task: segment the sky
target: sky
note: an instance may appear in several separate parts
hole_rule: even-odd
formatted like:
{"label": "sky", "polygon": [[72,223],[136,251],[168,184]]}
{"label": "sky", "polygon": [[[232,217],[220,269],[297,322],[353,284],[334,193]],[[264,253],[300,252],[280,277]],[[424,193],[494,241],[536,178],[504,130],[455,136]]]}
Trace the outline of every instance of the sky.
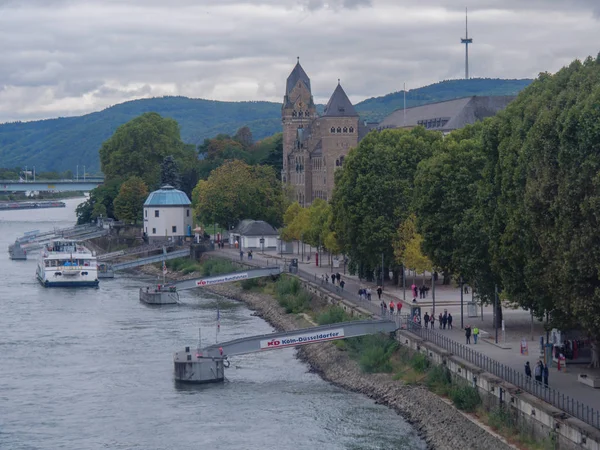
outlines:
{"label": "sky", "polygon": [[465,33],[465,6],[469,6],[469,36],[475,41],[469,48],[470,76],[496,78],[534,78],[541,72],[555,72],[575,59],[583,59],[600,51],[600,0],[471,0],[473,4],[461,5],[454,0],[0,0],[0,122],[80,115],[133,99],[173,95],[229,101],[255,100],[282,101],[286,79],[298,58],[310,77],[315,102],[326,103],[339,79],[353,102],[401,90],[405,82],[408,90],[443,80],[464,77],[464,46],[459,42]]}

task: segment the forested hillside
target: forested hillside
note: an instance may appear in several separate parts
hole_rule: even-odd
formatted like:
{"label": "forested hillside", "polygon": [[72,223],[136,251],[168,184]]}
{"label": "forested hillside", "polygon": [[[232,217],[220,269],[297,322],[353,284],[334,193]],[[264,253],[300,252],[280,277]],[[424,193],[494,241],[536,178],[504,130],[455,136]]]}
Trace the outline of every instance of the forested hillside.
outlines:
{"label": "forested hillside", "polygon": [[[136,100],[113,106],[102,111],[78,117],[62,118],[28,122],[0,124],[0,167],[35,166],[37,171],[52,170],[75,170],[76,165],[85,165],[88,172],[95,172],[99,170],[98,152],[103,142],[111,136],[119,126],[146,112],[156,112],[164,117],[176,119],[181,128],[181,137],[184,142],[197,145],[210,138],[222,133],[232,135],[245,124],[251,129],[254,139],[258,140],[281,131],[280,104],[269,102],[225,102],[179,97],[157,98]],[[472,95],[504,95],[515,94],[528,84],[530,80],[471,79],[445,81],[409,91],[407,95],[407,106],[413,106]],[[401,91],[381,97],[368,99],[356,105],[358,111],[365,120],[377,120],[403,106],[403,95]]]}

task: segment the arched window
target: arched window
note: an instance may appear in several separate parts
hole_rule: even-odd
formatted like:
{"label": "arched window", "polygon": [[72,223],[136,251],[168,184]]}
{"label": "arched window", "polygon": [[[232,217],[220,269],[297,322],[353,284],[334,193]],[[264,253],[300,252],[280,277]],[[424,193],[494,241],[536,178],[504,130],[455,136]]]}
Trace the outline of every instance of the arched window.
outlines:
{"label": "arched window", "polygon": [[342,166],[344,161],[344,158],[346,157],[342,156],[339,158],[339,160],[340,164],[338,165]]}
{"label": "arched window", "polygon": [[338,127],[337,129],[337,133],[341,133],[342,131],[341,127]]}
{"label": "arched window", "polygon": [[299,117],[302,117],[303,116],[303,112],[301,111],[299,111],[298,114]]}
{"label": "arched window", "polygon": [[330,131],[332,132],[330,133],[335,133],[335,127],[332,127]]}
{"label": "arched window", "polygon": [[346,127],[344,127],[343,130],[344,133],[347,133],[348,132],[348,128]]}
{"label": "arched window", "polygon": [[336,159],[336,163],[335,161],[336,167],[340,166],[340,162],[339,159]]}
{"label": "arched window", "polygon": [[295,111],[293,111],[292,116],[295,117],[297,116],[297,112]]}
{"label": "arched window", "polygon": [[350,133],[354,133],[354,128],[352,127],[350,127],[349,130]]}

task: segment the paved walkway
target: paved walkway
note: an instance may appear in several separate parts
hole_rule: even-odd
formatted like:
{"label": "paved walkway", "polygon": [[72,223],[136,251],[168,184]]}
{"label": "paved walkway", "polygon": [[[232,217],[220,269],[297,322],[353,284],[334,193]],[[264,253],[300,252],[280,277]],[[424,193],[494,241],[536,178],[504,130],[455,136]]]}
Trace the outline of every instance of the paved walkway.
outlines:
{"label": "paved walkway", "polygon": [[[519,372],[524,372],[525,361],[529,361],[532,368],[540,357],[539,336],[545,336],[543,324],[536,320],[532,321],[528,311],[504,309],[505,332],[498,330],[499,346],[494,343],[493,311],[491,307],[478,307],[478,317],[467,317],[465,306],[464,325],[477,326],[484,332],[477,345],[470,345],[473,349]],[[460,306],[460,289],[452,286],[443,286],[440,279],[435,285],[436,313],[436,331],[461,344],[465,344],[464,330],[461,329]],[[577,374],[582,373],[600,376],[600,371],[587,369],[584,365],[567,365],[567,372],[559,371],[555,368],[550,368],[549,385],[580,402],[596,409],[600,409],[600,389],[594,389],[577,381]],[[259,266],[288,264],[291,258],[299,258],[299,275],[320,282],[322,275],[337,272],[343,273],[343,268],[316,267],[313,255],[310,262],[303,261],[296,255],[280,255],[273,251],[262,253],[253,251],[253,261],[247,261],[247,251],[242,260]],[[344,292],[337,292],[347,299],[377,315],[381,313],[375,289],[376,285],[359,280],[356,276],[346,274],[341,277],[346,283]],[[387,283],[384,288],[383,298],[389,303],[390,300],[403,303],[402,312],[407,314],[413,297],[409,287],[404,295],[403,288]],[[445,310],[453,315],[453,329],[438,330],[437,315]],[[423,314],[427,311],[431,314],[433,307],[432,289],[430,289],[428,298],[417,300]],[[362,287],[370,287],[372,291],[372,302],[361,301],[357,291]],[[226,248],[213,251],[239,261],[239,250]],[[520,344],[523,337],[528,341],[528,355],[521,355]],[[468,294],[463,294],[464,305],[473,298],[470,289]],[[329,283],[323,285],[330,290],[337,290]],[[412,284],[412,276],[408,276],[406,282]],[[415,281],[419,285],[424,281],[417,277]],[[424,283],[431,285],[430,277]],[[487,334],[491,339],[482,338]]]}

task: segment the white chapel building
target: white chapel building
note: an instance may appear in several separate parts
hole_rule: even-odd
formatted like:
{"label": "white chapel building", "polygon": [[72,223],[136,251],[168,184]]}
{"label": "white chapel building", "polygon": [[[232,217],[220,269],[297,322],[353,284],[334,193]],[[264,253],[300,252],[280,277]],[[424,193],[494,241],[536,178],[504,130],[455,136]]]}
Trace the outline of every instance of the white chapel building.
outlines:
{"label": "white chapel building", "polygon": [[192,220],[191,201],[185,193],[169,185],[166,185],[158,190],[150,193],[144,204],[144,231],[148,238],[149,243],[178,239],[185,236],[192,236]]}

